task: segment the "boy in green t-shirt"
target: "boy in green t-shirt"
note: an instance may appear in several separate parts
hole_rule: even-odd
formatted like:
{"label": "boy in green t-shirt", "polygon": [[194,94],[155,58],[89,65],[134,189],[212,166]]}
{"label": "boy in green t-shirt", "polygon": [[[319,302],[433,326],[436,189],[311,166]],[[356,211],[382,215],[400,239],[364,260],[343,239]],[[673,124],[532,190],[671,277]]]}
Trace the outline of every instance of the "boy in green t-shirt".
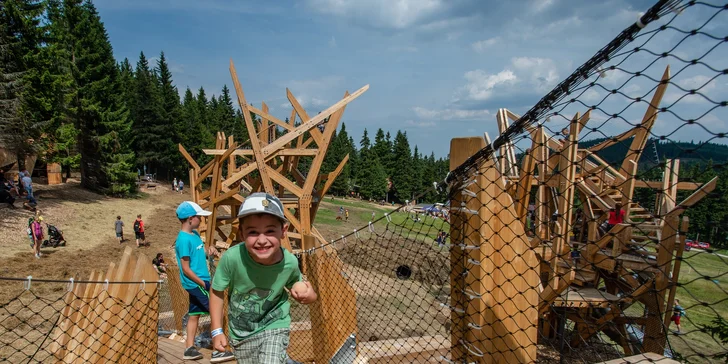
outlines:
{"label": "boy in green t-shirt", "polygon": [[213,279],[210,307],[213,349],[224,351],[228,341],[222,330],[223,299],[224,291],[228,289],[229,300],[228,317],[231,341],[238,363],[286,363],[290,329],[290,311],[289,294],[301,304],[310,304],[318,298],[309,282],[302,282],[297,260],[295,256],[280,246],[289,225],[283,214],[283,205],[277,197],[264,193],[254,193],[246,198],[238,214],[240,231],[244,244],[238,244],[224,253],[219,262]]}

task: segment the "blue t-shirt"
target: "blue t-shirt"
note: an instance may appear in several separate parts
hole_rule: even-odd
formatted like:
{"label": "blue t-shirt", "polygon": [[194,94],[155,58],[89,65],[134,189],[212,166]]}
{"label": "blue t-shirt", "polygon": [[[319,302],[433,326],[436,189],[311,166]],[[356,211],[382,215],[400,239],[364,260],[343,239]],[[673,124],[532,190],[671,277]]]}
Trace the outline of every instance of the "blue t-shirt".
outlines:
{"label": "blue t-shirt", "polygon": [[186,277],[182,269],[181,257],[189,257],[191,270],[202,280],[209,282],[211,279],[207,264],[207,259],[203,243],[198,232],[194,230],[192,234],[180,230],[175,243],[175,251],[179,268],[182,287],[185,289],[193,289],[199,286],[197,283]]}

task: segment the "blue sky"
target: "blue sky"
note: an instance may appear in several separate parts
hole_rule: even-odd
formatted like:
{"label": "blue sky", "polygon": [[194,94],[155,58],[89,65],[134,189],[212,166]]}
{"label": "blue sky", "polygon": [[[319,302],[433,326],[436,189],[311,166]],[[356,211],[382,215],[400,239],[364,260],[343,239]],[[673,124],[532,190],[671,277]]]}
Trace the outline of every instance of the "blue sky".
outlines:
{"label": "blue sky", "polygon": [[[238,0],[98,0],[94,1],[107,28],[116,57],[136,63],[140,50],[154,60],[163,49],[179,90],[205,88],[207,94],[219,94],[223,84],[232,85],[228,69],[228,60],[233,59],[248,101],[258,106],[265,100],[272,114],[282,119],[291,113],[284,93],[287,86],[312,115],[340,99],[346,90],[353,92],[368,83],[371,89],[347,107],[343,120],[357,144],[365,127],[372,136],[379,127],[394,134],[399,129],[407,132],[411,146],[443,158],[448,153],[451,137],[497,135],[496,111],[503,107],[520,114],[527,110],[546,93],[653,4],[649,1],[606,0],[602,1],[555,0],[492,1],[470,0],[312,0],[253,2]],[[703,141],[715,133],[728,131],[723,109],[704,118],[708,130],[694,126],[669,134],[682,124],[675,119],[656,124],[655,133],[674,139]],[[594,115],[595,137],[627,130],[624,122],[605,122],[606,116]],[[682,73],[684,85],[703,84],[715,74],[691,69]],[[727,79],[723,76],[710,81],[710,92],[726,101]],[[709,55],[716,68],[725,69],[728,52],[724,44]],[[638,79],[623,87],[635,93],[648,93],[650,86]],[[641,118],[645,105],[638,105],[623,113],[630,123]],[[706,110],[707,105],[699,100],[681,100],[681,107]],[[628,77],[614,73],[600,82],[617,85]],[[684,52],[693,56],[704,40],[696,40]],[[659,78],[665,65],[657,64],[649,69]],[[598,90],[590,90],[584,99],[599,100]],[[725,37],[725,25],[711,30]],[[666,99],[677,100],[680,94],[667,92]],[[688,12],[682,16],[687,25],[694,20]],[[560,131],[559,119],[549,128]]]}

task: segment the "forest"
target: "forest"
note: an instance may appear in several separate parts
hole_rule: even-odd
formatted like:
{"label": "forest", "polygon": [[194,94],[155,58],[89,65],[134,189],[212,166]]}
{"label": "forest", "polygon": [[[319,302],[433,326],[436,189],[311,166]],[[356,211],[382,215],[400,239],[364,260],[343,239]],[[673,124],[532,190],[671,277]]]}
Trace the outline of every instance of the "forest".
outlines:
{"label": "forest", "polygon": [[[180,143],[201,163],[207,160],[201,149],[214,147],[216,132],[221,131],[244,143],[248,139],[241,112],[234,104],[230,89],[224,84],[220,90],[186,89],[181,93],[175,84],[163,50],[152,65],[142,51],[134,63],[127,58],[117,62],[105,26],[91,0],[3,0],[0,4],[0,146],[17,154],[20,164],[28,154],[37,155],[42,163],[59,163],[65,172],[80,170],[82,187],[115,196],[134,195],[139,170],[154,173],[162,180],[186,177],[188,166],[177,150]],[[448,158],[438,158],[411,145],[405,132],[373,131],[373,138],[366,129],[360,137],[349,135],[344,121],[332,141],[321,172],[332,171],[348,153],[349,162],[330,190],[335,195],[358,194],[361,198],[401,203],[407,200],[434,202],[445,198],[433,192],[432,183],[444,179],[449,167]],[[650,140],[642,157],[640,175],[646,180],[659,180],[664,159],[681,158],[680,178],[685,181],[706,182],[715,176],[720,176],[718,187],[711,197],[687,212],[691,220],[691,234],[722,242],[728,238],[728,172],[725,167],[728,156],[728,147],[720,144]],[[619,165],[629,146],[629,139],[598,153],[610,164]],[[654,191],[637,191],[637,198],[644,207],[651,208]],[[303,157],[300,166],[305,175],[309,161]],[[584,147],[596,144],[600,139],[580,143]]]}
{"label": "forest", "polygon": [[[174,82],[164,52],[160,52],[156,64],[151,64],[143,51],[135,62],[125,59],[117,63],[104,25],[93,3],[87,0],[6,0],[0,4],[0,145],[16,153],[21,162],[28,153],[38,155],[43,163],[60,163],[64,171],[80,170],[82,186],[118,197],[133,193],[138,172],[143,170],[165,180],[187,176],[188,166],[176,148],[181,143],[200,163],[207,160],[201,149],[214,147],[216,132],[223,131],[245,145],[247,132],[240,109],[234,106],[233,96],[226,84],[215,94],[203,88],[197,90],[185,89],[182,98]],[[341,196],[353,190],[365,199],[404,201],[446,175],[448,160],[419,152],[417,145],[412,150],[405,132],[397,131],[394,136],[379,129],[371,141],[367,131],[356,141],[347,132],[344,123],[330,144],[323,171],[332,171],[347,153],[350,161],[330,191]],[[309,161],[303,160],[301,164],[303,174]],[[387,177],[396,188],[388,189]],[[434,195],[420,197],[434,200]]]}

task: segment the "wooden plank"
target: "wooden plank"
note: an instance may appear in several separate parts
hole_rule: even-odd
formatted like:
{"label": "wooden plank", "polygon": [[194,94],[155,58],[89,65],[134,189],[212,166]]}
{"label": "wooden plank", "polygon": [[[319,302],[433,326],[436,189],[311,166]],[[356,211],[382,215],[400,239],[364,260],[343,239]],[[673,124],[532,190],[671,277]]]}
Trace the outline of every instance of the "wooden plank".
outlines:
{"label": "wooden plank", "polygon": [[449,352],[450,346],[449,338],[441,335],[435,335],[433,336],[427,336],[364,342],[357,346],[357,356],[354,362],[358,364],[413,363],[434,361],[441,362],[437,359],[441,356],[446,357]]}
{"label": "wooden plank", "polygon": [[[333,250],[327,251],[321,249],[312,254],[306,254],[303,258],[307,261],[309,270],[308,277],[318,296],[318,300],[310,305],[311,331],[317,342],[317,349],[314,354],[314,361],[318,363],[327,363],[341,347],[351,335],[357,333],[357,313],[355,292],[349,285],[341,274],[344,265]],[[316,244],[313,236],[306,234],[303,238],[307,246]]]}
{"label": "wooden plank", "polygon": [[661,355],[653,353],[643,353],[645,354],[640,354],[622,358],[602,362],[599,364],[638,364],[647,363],[670,364],[679,364],[679,362],[672,359],[667,358]]}
{"label": "wooden plank", "polygon": [[[310,120],[310,118],[305,110],[287,87],[286,91],[287,97],[293,108],[296,114],[298,114],[301,120],[301,124],[304,124]],[[321,132],[316,128],[311,129],[309,133],[311,137],[309,140],[315,141],[318,146],[322,146],[323,136]],[[301,146],[300,142],[297,146]]]}
{"label": "wooden plank", "polygon": [[178,144],[178,149],[183,156],[192,167],[194,169],[199,171],[200,167],[183,146],[182,144]]}
{"label": "wooden plank", "polygon": [[342,160],[339,164],[334,171],[328,174],[327,180],[324,186],[319,193],[319,197],[323,198],[328,190],[334,182],[345,166],[349,159],[349,153]]}
{"label": "wooden plank", "polygon": [[670,216],[674,215],[678,215],[691,206],[695,204],[705,197],[714,190],[717,184],[718,178],[717,175],[707,183],[702,186],[668,213],[665,217],[666,220]]}
{"label": "wooden plank", "polygon": [[[326,109],[295,129],[290,131],[274,142],[262,149],[262,153],[269,159],[272,157],[272,153],[283,147],[284,145],[310,129],[314,128],[325,119],[339,110],[343,110],[344,106],[357,98],[367,91],[370,85],[365,85],[365,86]],[[320,150],[323,146],[319,145]],[[329,123],[332,122],[330,118]]]}
{"label": "wooden plank", "polygon": [[[679,190],[695,190],[699,188],[703,185],[702,183],[688,182],[679,182],[671,184],[671,188]],[[635,180],[635,188],[648,188],[658,190],[661,188],[662,182],[657,181],[653,181]]]}
{"label": "wooden plank", "polygon": [[[632,168],[630,163],[638,163],[646,144],[652,128],[657,117],[660,103],[665,93],[670,80],[670,67],[668,64],[664,72],[659,85],[643,117],[642,122],[638,126],[634,128],[636,131],[634,137],[621,166],[621,171],[626,172],[630,172]],[[636,173],[626,173],[625,177],[634,179]]]}
{"label": "wooden plank", "polygon": [[[314,156],[318,153],[318,149],[283,149],[276,154],[279,156]],[[231,154],[234,156],[245,156],[254,155],[254,151],[251,149],[237,149]],[[207,155],[221,155],[226,151],[222,149],[203,149],[202,151]]]}
{"label": "wooden plank", "polygon": [[294,126],[278,119],[267,112],[257,108],[252,105],[248,105],[248,109],[259,116],[264,120],[267,120],[271,122],[288,130],[293,130]]}
{"label": "wooden plank", "polygon": [[[271,181],[267,173],[267,167],[265,163],[264,155],[268,155],[270,153],[265,153],[261,147],[261,143],[255,132],[255,128],[249,112],[247,103],[234,66],[232,59],[230,61],[230,70],[237,96],[239,105],[242,111],[246,125],[249,131],[249,135],[255,158],[255,162],[263,184],[265,192],[275,195],[275,191]],[[274,144],[281,139],[273,143]]]}
{"label": "wooden plank", "polygon": [[302,197],[304,192],[302,188],[296,185],[286,177],[282,175],[275,170],[269,169],[268,171],[269,177],[291,192],[298,197]]}

